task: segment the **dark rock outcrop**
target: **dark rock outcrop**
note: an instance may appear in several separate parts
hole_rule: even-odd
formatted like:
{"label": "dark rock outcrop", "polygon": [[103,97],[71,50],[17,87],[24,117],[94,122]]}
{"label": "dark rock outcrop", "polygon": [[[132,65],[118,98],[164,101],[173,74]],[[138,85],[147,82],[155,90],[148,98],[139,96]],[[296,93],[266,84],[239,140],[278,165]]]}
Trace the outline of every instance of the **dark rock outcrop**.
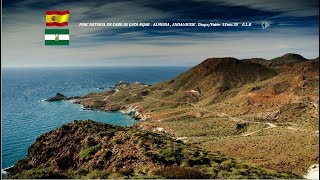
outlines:
{"label": "dark rock outcrop", "polygon": [[66,100],[69,98],[64,95],[60,93],[58,93],[53,97],[49,98],[45,101],[55,101]]}
{"label": "dark rock outcrop", "polygon": [[128,86],[130,83],[124,81],[120,81],[114,85],[111,89],[113,91],[115,91],[123,88]]}

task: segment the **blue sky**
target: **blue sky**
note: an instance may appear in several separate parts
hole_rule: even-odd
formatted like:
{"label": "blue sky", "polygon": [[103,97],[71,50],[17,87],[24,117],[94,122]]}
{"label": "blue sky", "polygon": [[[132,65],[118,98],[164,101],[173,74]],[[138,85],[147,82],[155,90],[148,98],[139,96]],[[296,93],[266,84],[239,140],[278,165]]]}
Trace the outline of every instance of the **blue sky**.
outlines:
{"label": "blue sky", "polygon": [[[307,58],[315,58],[319,56],[319,0],[292,0],[287,2],[275,0],[248,0],[244,1],[234,0],[170,0],[156,1],[144,0],[122,1],[110,0],[106,2],[83,0],[68,2],[61,0],[44,1],[28,0],[3,0],[2,61],[3,67],[32,67],[55,66],[178,66],[182,65],[191,66],[199,63],[208,57],[230,57],[243,58],[260,57],[270,59],[289,52],[298,53]],[[69,10],[71,14],[69,20],[70,38],[70,46],[44,46],[45,10],[60,10]],[[253,27],[214,28],[192,27],[92,27],[79,27],[80,22],[102,22],[106,23],[119,22],[193,22],[197,23],[224,22],[253,22]],[[270,28],[262,29],[260,25],[263,20],[271,23]]]}

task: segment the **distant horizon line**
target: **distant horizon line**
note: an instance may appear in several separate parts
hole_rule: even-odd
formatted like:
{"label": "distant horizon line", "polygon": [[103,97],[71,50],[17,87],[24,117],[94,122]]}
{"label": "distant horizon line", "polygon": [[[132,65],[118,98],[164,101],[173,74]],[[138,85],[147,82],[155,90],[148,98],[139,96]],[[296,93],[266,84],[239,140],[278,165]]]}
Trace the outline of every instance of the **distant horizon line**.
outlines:
{"label": "distant horizon line", "polygon": [[13,69],[17,68],[18,69],[25,68],[29,69],[46,68],[130,68],[128,67],[137,68],[143,68],[162,67],[190,67],[195,65],[162,65],[157,65],[151,66],[153,65],[147,66],[129,66],[131,65],[123,66],[116,65],[114,66],[1,66],[2,69]]}
{"label": "distant horizon line", "polygon": [[37,68],[91,68],[106,67],[104,68],[111,67],[115,67],[119,68],[124,67],[122,68],[135,67],[192,67],[198,64],[199,64],[207,59],[214,58],[234,58],[241,61],[242,60],[252,59],[256,58],[259,59],[263,59],[267,61],[272,60],[276,58],[282,57],[289,54],[302,56],[304,59],[309,60],[313,60],[319,58],[319,55],[315,57],[311,58],[307,58],[304,56],[298,53],[294,53],[290,52],[289,53],[285,53],[281,55],[270,59],[268,58],[260,57],[242,58],[238,58],[229,56],[217,57],[208,57],[204,58],[201,62],[196,62],[192,64],[191,63],[187,65],[112,65],[114,66],[106,65],[93,65],[95,66],[87,65],[75,65],[55,66],[41,66],[43,65],[37,66],[5,66],[1,64],[1,68],[7,68],[5,69],[14,68],[30,68],[28,69]]}

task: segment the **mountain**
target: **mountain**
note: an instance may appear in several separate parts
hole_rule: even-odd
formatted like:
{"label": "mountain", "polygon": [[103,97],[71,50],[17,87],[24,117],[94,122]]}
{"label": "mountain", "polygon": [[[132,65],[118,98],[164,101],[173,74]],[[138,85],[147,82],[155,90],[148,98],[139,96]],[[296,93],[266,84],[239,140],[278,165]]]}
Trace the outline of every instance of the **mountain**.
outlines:
{"label": "mountain", "polygon": [[281,65],[285,64],[300,63],[308,60],[306,59],[302,56],[298,54],[288,53],[284,55],[283,56],[272,59],[270,60],[273,62],[272,65]]}
{"label": "mountain", "polygon": [[262,58],[252,58],[248,59],[243,59],[240,61],[245,62],[260,64],[266,66],[270,66],[272,62],[273,61]]}
{"label": "mountain", "polygon": [[89,120],[85,121],[75,121],[42,135],[29,147],[27,158],[19,161],[15,166],[9,169],[9,178],[26,178],[30,179],[35,178],[71,178],[75,179],[112,178],[201,178],[299,178],[299,176],[292,174],[280,173],[270,170],[253,167],[243,163],[216,153],[211,153],[175,140],[168,136],[162,135],[127,127],[114,126]]}
{"label": "mountain", "polygon": [[283,56],[274,58],[270,60],[268,60],[261,58],[244,59],[241,61],[248,62],[249,62],[261,64],[265,66],[279,66],[287,64],[289,64],[300,63],[308,60],[304,58],[304,57],[298,54],[290,53],[288,53],[284,55]]}
{"label": "mountain", "polygon": [[221,91],[230,89],[241,86],[245,84],[251,83],[267,79],[276,75],[277,73],[273,70],[267,67],[254,63],[245,63],[237,59],[228,57],[226,58],[213,58],[207,59],[198,65],[183,73],[169,83],[169,87],[173,88],[175,91],[180,89],[185,90],[196,89],[200,91],[205,92],[212,89],[216,87]]}
{"label": "mountain", "polygon": [[279,171],[292,172],[303,176],[311,165],[318,163],[319,155],[319,115],[319,58],[308,60],[299,55],[293,54],[287,54],[269,61],[259,58],[248,60],[239,60],[231,57],[221,58],[209,58],[198,65],[170,80],[148,85],[141,83],[121,83],[117,85],[110,91],[89,94],[78,98],[74,98],[73,102],[81,104],[86,108],[92,108],[104,111],[119,111],[141,120],[135,127],[161,134],[166,134],[182,140],[189,144],[197,146],[214,153],[219,152],[226,155],[243,160],[254,165]]}

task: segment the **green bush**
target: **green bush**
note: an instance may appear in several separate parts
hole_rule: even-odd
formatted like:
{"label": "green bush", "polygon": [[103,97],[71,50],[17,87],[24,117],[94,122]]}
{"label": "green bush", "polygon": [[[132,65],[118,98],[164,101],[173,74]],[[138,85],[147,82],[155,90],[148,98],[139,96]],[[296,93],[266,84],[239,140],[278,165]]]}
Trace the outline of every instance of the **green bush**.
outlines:
{"label": "green bush", "polygon": [[85,169],[82,169],[78,170],[77,174],[84,176],[86,176],[89,172],[89,171]]}
{"label": "green bush", "polygon": [[193,153],[193,156],[196,158],[193,158],[188,161],[190,165],[190,166],[201,165],[208,165],[209,167],[210,163],[211,163],[209,157],[208,159],[208,154],[201,151],[199,152],[200,151],[195,151],[197,152]]}
{"label": "green bush", "polygon": [[181,153],[181,149],[179,148],[168,148],[166,149],[165,149],[161,151],[160,150],[160,154],[163,158],[167,164],[177,164],[179,165],[183,157]]}
{"label": "green bush", "polygon": [[98,145],[92,146],[88,148],[81,151],[80,154],[80,158],[87,158],[91,156],[89,155],[92,155],[96,153],[97,151],[101,149],[101,147],[98,143]]}
{"label": "green bush", "polygon": [[220,165],[218,163],[213,161],[213,163],[212,161],[210,165],[212,165],[210,166],[216,168]]}
{"label": "green bush", "polygon": [[231,159],[224,161],[220,164],[220,167],[224,170],[230,171],[231,168],[234,167],[235,163],[234,160],[229,160]]}
{"label": "green bush", "polygon": [[134,169],[132,168],[127,168],[129,169],[124,169],[118,172],[121,174],[125,176],[129,176],[133,175],[134,171]]}
{"label": "green bush", "polygon": [[207,168],[207,173],[210,174],[211,177],[209,178],[216,178],[218,171],[219,173],[218,169],[215,168],[217,167],[211,167]]}
{"label": "green bush", "polygon": [[190,167],[190,165],[188,161],[182,161],[180,166],[183,167]]}
{"label": "green bush", "polygon": [[108,177],[107,179],[118,179],[122,178],[123,180],[123,175],[119,173],[115,172],[116,173],[111,173]]}
{"label": "green bush", "polygon": [[218,178],[222,179],[229,178],[231,175],[231,173],[226,171],[220,171],[218,174]]}
{"label": "green bush", "polygon": [[210,159],[206,157],[201,156],[194,159],[190,160],[189,161],[190,166],[199,165],[210,165]]}
{"label": "green bush", "polygon": [[93,169],[95,170],[90,171],[85,177],[85,179],[104,179],[108,178],[109,174],[108,172],[101,170]]}
{"label": "green bush", "polygon": [[150,152],[145,152],[144,155],[151,158],[153,160],[159,161],[157,160],[162,161],[163,161],[163,157],[160,155]]}

